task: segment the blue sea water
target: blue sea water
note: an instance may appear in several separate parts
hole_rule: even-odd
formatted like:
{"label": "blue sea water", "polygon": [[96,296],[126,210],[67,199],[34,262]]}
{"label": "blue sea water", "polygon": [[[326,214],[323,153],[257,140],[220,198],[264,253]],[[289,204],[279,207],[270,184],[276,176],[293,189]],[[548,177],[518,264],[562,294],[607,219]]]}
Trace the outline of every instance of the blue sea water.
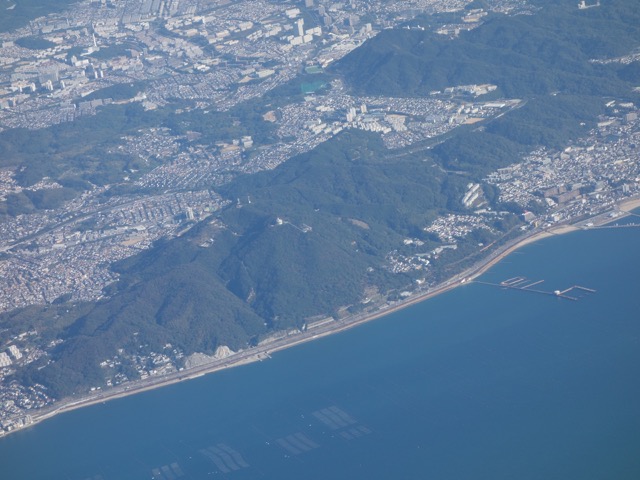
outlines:
{"label": "blue sea water", "polygon": [[562,290],[576,284],[598,290],[595,294],[581,293],[578,301],[476,284],[465,286],[352,330],[274,354],[272,359],[62,415],[0,440],[0,478],[4,480],[163,479],[434,479],[443,480],[640,479],[640,229],[630,228],[579,232],[551,238],[524,247],[487,272],[481,279],[493,283],[517,276],[545,281],[537,286],[545,291]]}

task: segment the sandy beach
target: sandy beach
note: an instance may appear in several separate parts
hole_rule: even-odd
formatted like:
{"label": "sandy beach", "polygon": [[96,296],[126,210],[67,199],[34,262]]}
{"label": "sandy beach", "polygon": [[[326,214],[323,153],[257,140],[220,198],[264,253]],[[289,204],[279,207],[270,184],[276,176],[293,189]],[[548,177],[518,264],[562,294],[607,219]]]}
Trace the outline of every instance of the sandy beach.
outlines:
{"label": "sandy beach", "polygon": [[[378,311],[363,315],[358,315],[333,322],[250,349],[238,352],[226,358],[154,379],[140,381],[103,391],[96,391],[92,395],[60,402],[52,407],[32,414],[33,423],[9,433],[23,430],[58,414],[105,402],[199,377],[222,370],[268,359],[272,353],[349,329],[401,310],[470,282],[515,251],[534,242],[556,235],[560,235],[580,230],[577,225],[565,224],[532,232],[502,247],[474,266],[456,275],[432,289],[412,296],[394,305],[381,307]],[[622,202],[616,208],[622,213],[615,218],[605,217],[597,225],[602,225],[628,216],[630,211],[640,207],[640,197]]]}
{"label": "sandy beach", "polygon": [[637,199],[630,199],[620,203],[618,207],[619,209],[620,210],[628,213],[633,210],[640,208],[640,198],[635,198]]}

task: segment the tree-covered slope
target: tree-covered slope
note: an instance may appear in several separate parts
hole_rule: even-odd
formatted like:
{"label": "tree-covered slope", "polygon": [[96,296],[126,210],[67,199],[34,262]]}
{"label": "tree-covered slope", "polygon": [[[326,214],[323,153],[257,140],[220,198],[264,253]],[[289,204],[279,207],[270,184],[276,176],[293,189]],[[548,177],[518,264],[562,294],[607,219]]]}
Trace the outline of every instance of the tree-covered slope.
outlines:
{"label": "tree-covered slope", "polygon": [[[272,171],[243,176],[226,186],[221,193],[236,201],[212,220],[199,224],[182,237],[160,243],[148,251],[119,263],[116,267],[122,278],[107,290],[108,297],[94,304],[66,305],[67,310],[59,310],[54,323],[63,342],[54,353],[54,362],[38,371],[39,364],[27,373],[62,395],[72,393],[82,385],[95,385],[101,374],[98,364],[121,348],[135,352],[141,342],[156,352],[168,342],[188,353],[196,351],[211,353],[221,344],[236,349],[246,347],[272,331],[301,326],[309,316],[335,313],[339,307],[360,304],[366,287],[375,285],[384,290],[412,282],[411,276],[391,274],[386,268],[385,253],[400,246],[407,236],[424,238],[428,245],[437,245],[421,229],[459,197],[468,179],[446,174],[421,155],[407,155],[399,159],[385,152],[377,135],[348,131],[311,152],[292,159]],[[33,326],[45,330],[52,328],[44,322]]]}
{"label": "tree-covered slope", "polygon": [[629,45],[640,46],[640,10],[635,0],[614,0],[602,3],[601,7],[582,10],[572,1],[551,2],[546,0],[533,1],[541,8],[533,15],[508,16],[492,15],[482,26],[467,32],[461,32],[458,38],[452,40],[427,30],[386,30],[363,46],[349,54],[336,65],[335,70],[346,76],[353,88],[360,93],[391,95],[422,95],[451,86],[488,83],[497,85],[506,97],[519,97],[560,92],[564,94],[595,95],[629,95],[628,85],[619,77],[612,76],[609,68],[589,61],[629,54]]}
{"label": "tree-covered slope", "polygon": [[[491,96],[523,99],[521,106],[481,126],[459,129],[446,141],[435,146],[431,152],[432,158],[449,170],[463,172],[471,177],[480,177],[488,171],[516,161],[525,153],[539,146],[562,148],[594,127],[599,116],[605,112],[605,103],[611,98],[639,101],[640,97],[634,88],[640,85],[637,62],[629,65],[614,63],[605,65],[592,61],[626,55],[640,47],[640,10],[635,0],[611,0],[596,8],[579,9],[574,1],[533,0],[538,9],[531,15],[506,16],[495,14],[489,16],[484,24],[453,39],[426,30],[412,29],[386,30],[346,56],[333,67],[334,72],[343,75],[352,90],[358,94],[398,96],[422,96],[454,86],[490,83],[499,87]],[[423,25],[430,23],[429,16],[414,22]]]}

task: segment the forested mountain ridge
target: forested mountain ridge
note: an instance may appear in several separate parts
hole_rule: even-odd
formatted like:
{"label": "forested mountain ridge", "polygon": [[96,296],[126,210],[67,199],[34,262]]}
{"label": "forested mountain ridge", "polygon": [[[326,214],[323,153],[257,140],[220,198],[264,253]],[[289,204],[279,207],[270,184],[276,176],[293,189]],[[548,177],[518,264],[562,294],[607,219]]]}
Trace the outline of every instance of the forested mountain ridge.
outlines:
{"label": "forested mountain ridge", "polygon": [[[640,16],[637,6],[626,0],[613,0],[604,8],[578,9],[572,1],[553,2],[544,0],[530,2],[539,8],[534,15],[506,16],[494,13],[479,27],[470,31],[462,31],[457,38],[451,39],[427,29],[395,29],[385,30],[361,48],[355,50],[337,63],[333,68],[345,76],[353,89],[360,93],[404,96],[423,95],[452,86],[488,83],[497,85],[504,96],[511,98],[517,98],[556,93],[567,95],[600,96],[610,95],[629,96],[629,70],[636,66],[604,66],[591,61],[619,57],[630,53],[628,46],[640,44],[638,27]],[[617,69],[616,75],[611,75],[611,68]]]}

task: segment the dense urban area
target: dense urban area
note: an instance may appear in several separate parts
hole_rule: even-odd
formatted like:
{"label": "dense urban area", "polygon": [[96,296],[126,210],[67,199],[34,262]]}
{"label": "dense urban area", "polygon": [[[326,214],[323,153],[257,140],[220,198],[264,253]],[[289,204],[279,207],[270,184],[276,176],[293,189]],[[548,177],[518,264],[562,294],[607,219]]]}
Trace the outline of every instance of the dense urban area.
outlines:
{"label": "dense urban area", "polygon": [[[308,152],[347,130],[376,131],[388,151],[402,154],[458,129],[478,126],[524,107],[527,100],[492,96],[497,85],[482,83],[449,86],[420,97],[392,97],[354,94],[339,76],[326,75],[325,70],[383,30],[403,26],[420,14],[447,14],[453,21],[432,27],[440,35],[451,38],[480,26],[488,14],[529,15],[534,9],[524,0],[496,0],[484,2],[485,8],[467,8],[468,0],[239,1],[211,0],[93,0],[77,3],[65,11],[32,20],[28,25],[0,35],[0,134],[14,129],[35,132],[74,122],[94,121],[94,129],[110,109],[134,107],[149,115],[170,111],[180,129],[150,124],[117,136],[95,155],[115,155],[129,162],[119,178],[87,182],[67,197],[68,185],[53,172],[25,181],[22,169],[9,166],[0,169],[0,199],[7,204],[27,197],[33,205],[7,212],[0,221],[0,313],[35,305],[99,300],[120,276],[111,266],[152,247],[156,241],[180,237],[202,222],[216,223],[216,212],[230,205],[251,203],[251,197],[229,200],[216,190],[242,174],[272,170],[297,155]],[[510,212],[493,210],[487,192],[497,191],[497,201],[519,215],[518,232],[522,234],[612,211],[623,200],[640,194],[640,121],[635,103],[608,98],[594,128],[561,149],[541,147],[480,179],[470,181],[458,200],[461,211],[441,215],[422,230],[440,243],[436,248],[419,238],[407,237],[384,257],[390,273],[414,273],[414,287],[422,292],[436,285],[430,266],[473,232],[483,231],[496,236],[495,222]],[[14,372],[46,356],[64,340],[56,339],[43,343],[36,329],[8,336],[0,330],[0,435],[32,423],[34,412],[57,402],[42,384],[23,384],[14,379]],[[168,342],[163,351],[152,351],[142,341],[138,352],[122,350],[101,363],[107,382],[91,387],[91,392],[187,370],[235,354],[223,345],[213,355],[187,354]],[[230,124],[210,135],[189,127],[188,116],[218,115],[210,121]],[[303,93],[286,97],[268,96],[298,77],[304,78]],[[391,301],[373,288],[363,293],[363,303],[377,310]],[[264,108],[249,126],[237,111],[259,101]],[[340,319],[326,315],[308,319],[305,328],[319,327]],[[638,62],[637,52],[624,57],[593,60],[600,64]],[[295,332],[283,332],[261,340],[264,344]],[[351,218],[352,224],[367,230],[367,223]],[[53,209],[45,200],[51,196],[58,199]],[[201,248],[212,247],[213,239],[203,241]],[[287,219],[278,217],[276,225],[287,225]],[[477,251],[491,247],[478,241]],[[303,232],[309,225],[291,225]]]}

